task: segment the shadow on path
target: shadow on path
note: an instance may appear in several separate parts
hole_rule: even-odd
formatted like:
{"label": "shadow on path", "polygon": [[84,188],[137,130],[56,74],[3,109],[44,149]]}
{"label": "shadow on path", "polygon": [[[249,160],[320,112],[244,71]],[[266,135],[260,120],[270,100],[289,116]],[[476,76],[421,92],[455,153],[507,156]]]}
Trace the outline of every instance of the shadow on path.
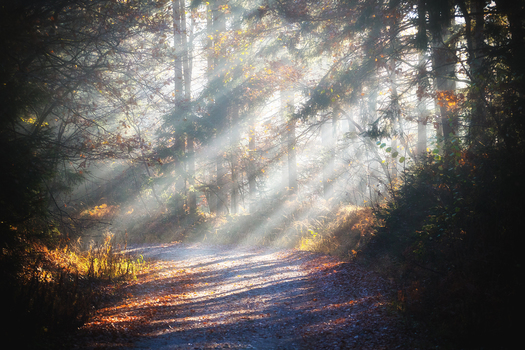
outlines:
{"label": "shadow on path", "polygon": [[397,348],[396,344],[402,344],[389,318],[385,316],[387,311],[381,289],[382,285],[355,266],[310,253],[291,250],[284,251],[198,245],[173,244],[136,247],[128,250],[152,260],[153,268],[137,282],[124,288],[127,299],[100,312],[100,320],[110,321],[112,329],[118,334],[112,342],[94,342],[83,349],[232,349],[384,349]]}

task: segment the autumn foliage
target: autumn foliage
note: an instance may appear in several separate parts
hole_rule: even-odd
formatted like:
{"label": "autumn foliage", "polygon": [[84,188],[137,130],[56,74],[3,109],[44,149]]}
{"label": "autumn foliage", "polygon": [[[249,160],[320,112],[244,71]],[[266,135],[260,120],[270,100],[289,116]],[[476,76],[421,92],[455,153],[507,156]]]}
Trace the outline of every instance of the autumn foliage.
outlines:
{"label": "autumn foliage", "polygon": [[22,265],[15,279],[5,269],[2,274],[3,283],[0,289],[4,298],[11,301],[6,305],[6,314],[10,314],[10,322],[2,327],[2,334],[9,339],[16,338],[17,343],[22,347],[37,348],[48,346],[60,347],[66,344],[66,338],[62,341],[55,337],[73,332],[91,317],[93,308],[97,306],[106,293],[107,285],[131,278],[144,266],[145,262],[119,253],[112,236],[108,235],[101,245],[93,243],[86,251],[76,244],[60,244],[53,248],[48,244],[33,242],[27,245],[25,255],[13,250],[2,257],[2,267],[9,263]]}

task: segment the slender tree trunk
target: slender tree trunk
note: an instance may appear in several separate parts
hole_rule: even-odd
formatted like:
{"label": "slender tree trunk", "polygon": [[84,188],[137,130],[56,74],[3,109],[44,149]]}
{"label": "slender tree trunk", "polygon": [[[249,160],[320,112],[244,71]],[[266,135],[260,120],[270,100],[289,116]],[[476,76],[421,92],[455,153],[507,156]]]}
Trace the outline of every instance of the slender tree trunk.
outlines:
{"label": "slender tree trunk", "polygon": [[189,133],[187,137],[187,144],[188,166],[187,173],[189,190],[188,188],[188,208],[190,215],[196,214],[197,208],[196,198],[195,179],[195,165],[194,136]]}
{"label": "slender tree trunk", "polygon": [[473,105],[471,118],[469,128],[469,140],[475,144],[478,143],[482,145],[486,144],[490,139],[487,133],[487,129],[489,128],[487,110],[485,106],[486,101],[484,92],[485,88],[485,73],[483,69],[484,33],[484,10],[485,0],[472,0],[470,3],[470,13],[469,9],[464,1],[458,1],[459,6],[465,21],[465,33],[467,45],[468,57],[468,61],[470,68],[470,76],[472,83],[476,88],[471,90],[469,94],[469,99]]}
{"label": "slender tree trunk", "polygon": [[[228,196],[226,191],[227,179],[227,169],[224,165],[224,156],[225,152],[222,145],[219,141],[217,144],[216,163],[216,167],[217,201],[216,206],[217,214],[224,214],[228,212]],[[215,108],[216,117],[217,123],[216,128],[217,130],[216,139],[219,139],[220,133],[224,131],[228,110],[228,103],[224,100],[225,96],[218,96],[224,92],[222,91],[217,91],[216,99],[220,100],[220,108]],[[226,32],[226,20],[223,16],[223,14],[219,9],[224,2],[220,0],[216,2],[216,7],[213,12],[213,26],[216,30],[216,34],[214,37],[218,34],[220,35]],[[213,83],[222,86],[223,82],[223,74],[220,59],[215,56],[214,63],[214,72],[213,77],[217,80]],[[215,41],[215,45],[219,45],[219,41]]]}
{"label": "slender tree trunk", "polygon": [[235,103],[231,108],[230,140],[231,158],[231,175],[232,179],[231,200],[231,213],[235,215],[238,211],[239,197],[238,171],[238,163],[237,148],[239,141],[239,132],[238,128],[239,116],[239,106]]}
{"label": "slender tree trunk", "polygon": [[397,16],[393,14],[389,32],[390,40],[388,68],[388,72],[391,95],[391,102],[390,111],[392,114],[393,135],[391,147],[392,163],[391,162],[392,168],[391,172],[392,176],[392,181],[396,180],[398,176],[397,166],[398,160],[394,153],[397,152],[398,146],[398,138],[402,136],[402,132],[400,122],[401,108],[399,102],[399,96],[397,86],[397,35],[398,27]]}
{"label": "slender tree trunk", "polygon": [[252,122],[249,127],[249,137],[248,154],[249,158],[248,173],[249,197],[249,209],[250,213],[254,213],[256,210],[256,168],[255,161],[256,143],[255,124],[256,123]]}
{"label": "slender tree trunk", "polygon": [[427,106],[428,102],[427,94],[427,90],[429,86],[427,71],[425,65],[425,61],[424,57],[420,57],[419,64],[418,90],[417,97],[418,99],[416,108],[417,112],[418,134],[416,152],[416,158],[422,157],[426,153],[427,145],[427,128],[426,128],[430,114]]}
{"label": "slender tree trunk", "polygon": [[284,138],[285,152],[287,156],[286,166],[287,170],[283,169],[283,186],[288,194],[296,193],[298,187],[297,176],[296,155],[295,144],[296,140],[295,133],[295,127],[296,121],[291,118],[295,108],[294,105],[294,93],[290,86],[288,87],[282,86],[280,92],[280,102],[281,118],[285,126]]}
{"label": "slender tree trunk", "polygon": [[281,175],[281,188],[278,190],[287,193],[289,186],[288,161],[286,160],[284,156],[288,157],[288,146],[289,126],[287,118],[287,105],[289,101],[289,96],[284,85],[281,85],[279,93],[280,95],[280,121],[284,127],[284,129],[281,135],[282,149],[283,156],[280,160]]}
{"label": "slender tree trunk", "polygon": [[292,118],[295,108],[294,92],[292,86],[288,86],[288,91],[284,86],[281,90],[281,109],[283,112],[283,118],[286,124],[286,145],[287,161],[288,175],[287,173],[288,182],[286,187],[289,194],[297,194],[298,188],[296,156],[295,144],[296,142],[295,129],[296,121]]}
{"label": "slender tree trunk", "polygon": [[[189,107],[191,100],[192,70],[192,59],[191,55],[192,49],[192,45],[191,40],[188,44],[188,37],[186,21],[185,7],[185,0],[179,0],[181,5],[180,10],[181,26],[182,50],[184,90],[184,104],[186,117],[190,112]],[[187,200],[187,205],[190,216],[196,213],[195,171],[194,134],[195,127],[194,122],[184,117],[184,123],[191,123],[191,124],[186,133],[186,160],[187,170],[185,174],[188,187]]]}
{"label": "slender tree trunk", "polygon": [[[172,0],[173,14],[173,24],[174,44],[175,56],[174,61],[175,85],[174,89],[175,105],[174,111],[178,111],[181,108],[183,99],[183,64],[182,56],[180,53],[182,46],[182,40],[181,21],[180,0]],[[175,213],[180,216],[184,214],[185,173],[184,168],[185,138],[179,127],[176,127],[175,132],[174,157],[175,167]]]}
{"label": "slender tree trunk", "polygon": [[227,213],[227,198],[225,190],[226,190],[227,178],[226,179],[227,173],[227,169],[224,165],[224,152],[220,146],[216,158],[216,165],[217,173],[216,178],[217,190],[217,214],[223,214]]}
{"label": "slender tree trunk", "polygon": [[296,141],[295,129],[296,121],[291,119],[288,123],[289,124],[288,131],[288,140],[287,144],[288,150],[288,177],[289,181],[288,185],[290,193],[294,194],[298,193],[299,188],[298,187],[297,166],[295,145]]}
{"label": "slender tree trunk", "polygon": [[[207,71],[207,75],[208,85],[213,84],[214,78],[214,74],[213,41],[212,39],[214,34],[213,25],[213,6],[209,3],[207,3]],[[217,214],[217,195],[215,187],[211,184],[214,183],[213,175],[215,168],[215,162],[213,162],[213,165],[209,164],[210,171],[208,172],[207,185],[208,183],[207,197],[210,213]]]}
{"label": "slender tree trunk", "polygon": [[443,137],[443,151],[445,155],[449,154],[452,140],[454,139],[457,128],[458,121],[456,116],[449,104],[449,98],[455,94],[455,62],[456,64],[454,43],[449,41],[450,37],[448,28],[452,25],[450,20],[447,21],[441,20],[439,26],[434,26],[433,35],[433,47],[432,51],[433,57],[433,69],[435,80],[438,107],[440,112]]}
{"label": "slender tree trunk", "polygon": [[334,175],[335,153],[335,141],[336,143],[334,132],[336,128],[334,119],[336,114],[334,110],[333,115],[333,119],[324,123],[323,124],[321,130],[322,138],[322,142],[326,158],[326,161],[323,167],[323,192],[324,198],[328,200],[333,197],[333,179]]}

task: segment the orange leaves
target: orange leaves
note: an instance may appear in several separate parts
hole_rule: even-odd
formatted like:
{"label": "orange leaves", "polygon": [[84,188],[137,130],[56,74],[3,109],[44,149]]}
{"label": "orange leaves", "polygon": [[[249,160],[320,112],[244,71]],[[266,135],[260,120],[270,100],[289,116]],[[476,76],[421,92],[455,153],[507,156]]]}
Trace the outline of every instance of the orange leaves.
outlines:
{"label": "orange leaves", "polygon": [[461,104],[465,101],[465,96],[461,93],[457,94],[453,91],[445,90],[441,90],[436,92],[436,98],[437,102],[440,107],[445,107],[450,110],[454,110],[458,109]]}
{"label": "orange leaves", "polygon": [[342,317],[337,319],[333,322],[335,325],[339,325],[345,323],[346,323],[346,318]]}
{"label": "orange leaves", "polygon": [[[157,256],[165,260],[151,261],[146,272],[122,288],[120,302],[115,303],[98,312],[94,321],[86,327],[86,333],[92,340],[94,331],[100,331],[97,342],[111,344],[117,336],[120,342],[133,341],[133,336],[146,336],[163,334],[162,341],[183,337],[205,339],[211,343],[217,339],[242,339],[261,346],[258,339],[279,339],[308,336],[308,348],[334,348],[339,338],[355,339],[356,335],[370,333],[375,342],[361,347],[383,349],[387,347],[373,347],[377,339],[383,339],[391,326],[384,307],[380,309],[385,299],[380,296],[381,288],[380,281],[356,265],[343,263],[334,258],[319,255],[301,254],[297,262],[297,251],[287,253],[269,254],[263,250],[240,258],[237,251],[226,255],[217,255],[208,250],[202,255],[192,247],[191,257],[181,259],[185,254],[172,254],[168,246],[154,246],[161,251]],[[156,348],[157,343],[148,341],[148,348]],[[317,340],[326,346],[315,346]],[[392,328],[392,335],[397,336],[396,329]],[[252,282],[258,287],[250,288]]]}
{"label": "orange leaves", "polygon": [[220,5],[218,9],[220,11],[226,13],[230,13],[230,9],[229,5],[225,4],[226,5]]}

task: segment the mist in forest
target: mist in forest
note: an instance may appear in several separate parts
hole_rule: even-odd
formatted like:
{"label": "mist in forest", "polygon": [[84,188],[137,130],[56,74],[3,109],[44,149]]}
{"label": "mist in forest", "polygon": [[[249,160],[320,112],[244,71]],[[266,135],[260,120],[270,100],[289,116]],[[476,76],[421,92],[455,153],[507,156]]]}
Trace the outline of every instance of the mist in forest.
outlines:
{"label": "mist in forest", "polygon": [[[175,231],[184,231],[201,219],[261,215],[271,222],[259,227],[251,238],[265,240],[279,231],[286,236],[285,222],[301,207],[300,217],[310,217],[308,211],[317,212],[319,208],[344,206],[369,207],[383,203],[398,184],[402,172],[430,147],[437,146],[437,130],[427,126],[437,105],[428,97],[416,98],[422,87],[413,83],[412,63],[431,73],[430,59],[415,51],[386,55],[397,45],[413,33],[406,29],[390,36],[395,27],[377,28],[377,38],[359,36],[344,27],[348,21],[342,13],[336,22],[332,10],[308,4],[299,12],[289,4],[221,3],[207,4],[159,1],[149,14],[154,27],[145,26],[123,39],[117,52],[108,54],[108,68],[99,73],[105,91],[83,93],[92,101],[89,109],[97,119],[96,141],[85,138],[91,154],[69,164],[69,171],[84,175],[82,183],[57,206],[68,205],[73,215],[94,216],[111,232],[142,240],[148,227],[139,223],[169,222],[171,238],[176,239]],[[324,18],[333,24],[305,30],[299,24],[314,18]],[[392,25],[401,26],[416,13],[408,8],[398,14]],[[368,70],[366,77],[346,83],[344,74]],[[337,34],[341,36],[327,48],[325,39]],[[103,226],[96,225],[95,230],[104,231]],[[386,9],[380,13],[390,19]],[[108,117],[108,108],[116,113]]]}

